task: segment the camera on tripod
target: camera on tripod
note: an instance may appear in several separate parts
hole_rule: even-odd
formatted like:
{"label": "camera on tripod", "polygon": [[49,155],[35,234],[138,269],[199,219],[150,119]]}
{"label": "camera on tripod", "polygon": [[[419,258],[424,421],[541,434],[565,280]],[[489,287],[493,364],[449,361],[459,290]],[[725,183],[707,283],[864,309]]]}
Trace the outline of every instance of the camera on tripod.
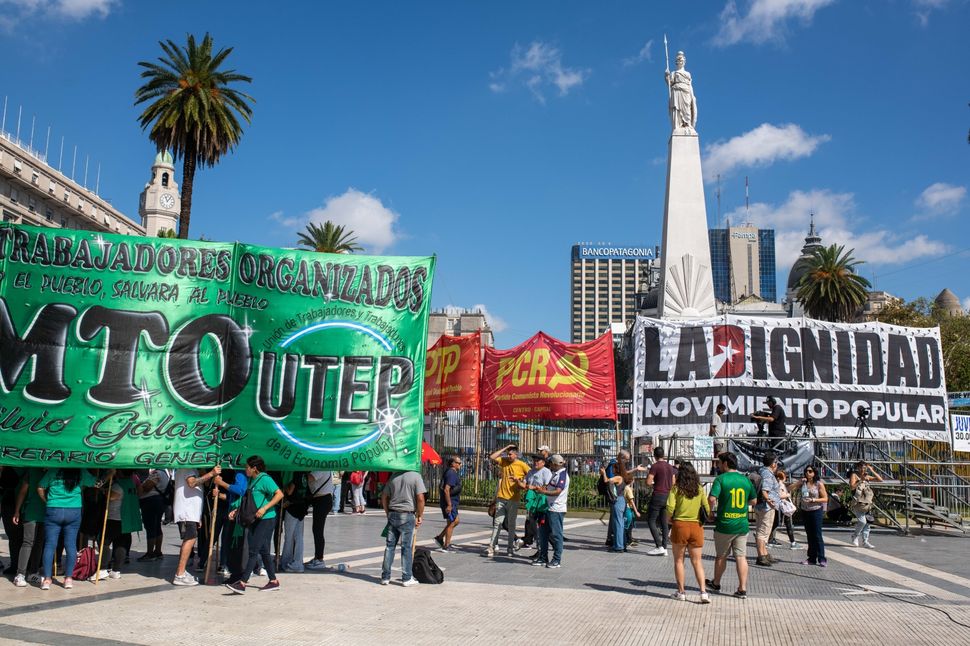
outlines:
{"label": "camera on tripod", "polygon": [[856,410],[856,415],[858,419],[866,419],[870,416],[871,412],[871,408],[860,404]]}

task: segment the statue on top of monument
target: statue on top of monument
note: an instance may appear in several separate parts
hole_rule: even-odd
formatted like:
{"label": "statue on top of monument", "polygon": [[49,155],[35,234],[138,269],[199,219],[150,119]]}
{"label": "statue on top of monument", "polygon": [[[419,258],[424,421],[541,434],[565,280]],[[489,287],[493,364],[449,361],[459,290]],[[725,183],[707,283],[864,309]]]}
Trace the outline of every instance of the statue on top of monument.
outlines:
{"label": "statue on top of monument", "polygon": [[679,51],[676,55],[674,72],[665,71],[665,78],[668,85],[670,98],[669,105],[672,126],[674,134],[696,134],[697,108],[697,102],[693,92],[691,75],[685,68],[686,58],[683,52]]}

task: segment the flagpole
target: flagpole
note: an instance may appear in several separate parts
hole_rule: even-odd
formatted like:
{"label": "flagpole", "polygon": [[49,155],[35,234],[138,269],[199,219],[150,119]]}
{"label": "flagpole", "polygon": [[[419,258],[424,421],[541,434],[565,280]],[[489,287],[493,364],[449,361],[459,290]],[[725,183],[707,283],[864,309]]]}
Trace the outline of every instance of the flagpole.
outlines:
{"label": "flagpole", "polygon": [[[95,574],[94,585],[97,585],[100,579],[101,566],[102,562],[103,554],[105,547],[104,543],[106,535],[106,525],[108,518],[108,508],[110,505],[110,498],[112,485],[113,481],[114,471],[112,471],[107,484],[106,505],[103,521],[100,546],[98,553],[97,568]],[[115,564],[116,569],[120,569],[120,564]]]}

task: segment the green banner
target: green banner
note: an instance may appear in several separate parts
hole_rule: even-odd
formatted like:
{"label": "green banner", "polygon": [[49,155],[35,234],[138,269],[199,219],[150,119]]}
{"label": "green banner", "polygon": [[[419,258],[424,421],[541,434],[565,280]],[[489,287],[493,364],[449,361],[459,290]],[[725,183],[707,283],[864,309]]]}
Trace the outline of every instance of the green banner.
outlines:
{"label": "green banner", "polygon": [[0,236],[0,463],[27,466],[112,466],[123,467],[240,466],[249,455],[258,454],[274,469],[413,470],[420,468],[426,338],[434,259],[327,254],[244,245],[148,238],[2,224]]}

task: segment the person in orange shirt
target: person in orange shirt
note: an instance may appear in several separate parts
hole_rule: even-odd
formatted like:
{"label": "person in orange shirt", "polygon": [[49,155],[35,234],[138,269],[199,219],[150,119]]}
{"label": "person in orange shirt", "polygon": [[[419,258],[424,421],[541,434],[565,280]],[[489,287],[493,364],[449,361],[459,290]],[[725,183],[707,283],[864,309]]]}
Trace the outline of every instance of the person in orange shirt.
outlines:
{"label": "person in orange shirt", "polygon": [[503,523],[507,520],[508,534],[507,556],[513,556],[516,537],[515,532],[518,507],[522,489],[517,481],[524,479],[529,470],[528,464],[518,458],[518,446],[510,444],[498,449],[489,456],[491,461],[500,467],[501,471],[496,496],[494,503],[495,510],[490,541],[482,556],[493,557]]}

